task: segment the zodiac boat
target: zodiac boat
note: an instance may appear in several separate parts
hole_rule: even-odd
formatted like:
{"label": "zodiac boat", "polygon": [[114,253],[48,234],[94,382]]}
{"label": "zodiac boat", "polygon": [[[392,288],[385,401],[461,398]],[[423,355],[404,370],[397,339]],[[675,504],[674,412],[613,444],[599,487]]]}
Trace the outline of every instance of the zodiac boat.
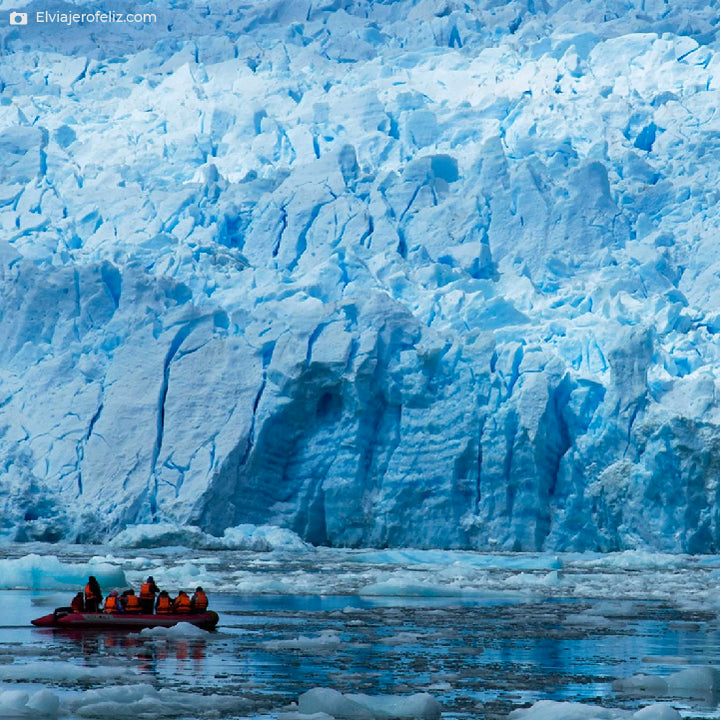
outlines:
{"label": "zodiac boat", "polygon": [[171,627],[180,622],[185,622],[206,630],[213,630],[220,619],[215,611],[206,611],[201,613],[181,614],[103,613],[74,612],[71,608],[57,608],[53,613],[31,620],[32,624],[38,627],[77,629],[136,629],[159,627]]}

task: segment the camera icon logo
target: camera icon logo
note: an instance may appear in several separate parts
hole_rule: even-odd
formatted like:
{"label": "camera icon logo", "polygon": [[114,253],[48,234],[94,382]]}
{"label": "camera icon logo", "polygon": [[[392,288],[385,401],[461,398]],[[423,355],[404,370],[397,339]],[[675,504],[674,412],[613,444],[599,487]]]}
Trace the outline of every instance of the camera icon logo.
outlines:
{"label": "camera icon logo", "polygon": [[14,12],[15,11],[11,12],[10,11],[9,20],[10,25],[26,25],[28,21],[28,13]]}

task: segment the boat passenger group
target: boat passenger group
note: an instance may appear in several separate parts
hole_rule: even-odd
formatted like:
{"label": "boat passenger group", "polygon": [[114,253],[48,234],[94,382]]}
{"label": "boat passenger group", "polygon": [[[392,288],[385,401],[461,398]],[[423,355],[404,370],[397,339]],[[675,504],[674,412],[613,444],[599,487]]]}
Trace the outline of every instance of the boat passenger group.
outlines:
{"label": "boat passenger group", "polygon": [[191,598],[185,591],[180,590],[176,598],[171,598],[167,590],[160,590],[151,575],[141,586],[139,595],[135,595],[134,589],[125,590],[119,595],[117,590],[110,591],[103,605],[103,594],[95,576],[90,576],[83,592],[78,592],[69,605],[75,613],[98,613],[181,614],[204,613],[208,607],[208,599],[202,587],[198,586]]}

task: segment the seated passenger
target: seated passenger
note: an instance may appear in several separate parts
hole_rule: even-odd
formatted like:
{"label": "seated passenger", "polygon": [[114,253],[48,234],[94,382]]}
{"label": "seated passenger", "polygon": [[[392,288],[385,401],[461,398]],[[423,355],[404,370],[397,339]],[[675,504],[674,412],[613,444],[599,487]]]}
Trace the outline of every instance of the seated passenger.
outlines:
{"label": "seated passenger", "polygon": [[103,613],[113,613],[122,612],[122,608],[118,594],[117,590],[112,590],[107,597],[103,608]]}
{"label": "seated passenger", "polygon": [[85,611],[83,592],[81,591],[76,594],[69,605],[74,613],[81,613]]}
{"label": "seated passenger", "polygon": [[138,598],[135,594],[133,589],[130,589],[125,596],[124,610],[128,613],[142,613],[142,607]]}
{"label": "seated passenger", "polygon": [[193,612],[201,613],[206,611],[208,606],[208,601],[207,596],[201,586],[197,586],[195,592],[191,599],[191,607]]}
{"label": "seated passenger", "polygon": [[155,609],[156,613],[161,614],[171,614],[173,611],[173,601],[166,590],[161,590],[157,598]]}
{"label": "seated passenger", "polygon": [[173,612],[180,614],[188,614],[192,612],[191,602],[190,598],[186,592],[181,589],[173,603]]}

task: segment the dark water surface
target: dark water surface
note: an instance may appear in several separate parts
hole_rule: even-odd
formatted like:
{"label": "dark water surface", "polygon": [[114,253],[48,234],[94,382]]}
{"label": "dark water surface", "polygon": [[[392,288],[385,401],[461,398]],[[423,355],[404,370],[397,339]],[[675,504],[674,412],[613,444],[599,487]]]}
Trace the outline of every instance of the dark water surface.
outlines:
{"label": "dark water surface", "polygon": [[[356,596],[212,596],[212,606],[222,616],[219,630],[201,638],[166,639],[126,633],[60,632],[32,628],[30,620],[49,611],[47,593],[32,591],[0,591],[0,678],[7,663],[32,663],[33,677],[0,680],[2,689],[48,687],[63,695],[73,690],[136,682],[207,694],[238,695],[250,700],[251,714],[274,714],[314,686],[328,687],[344,692],[375,694],[431,693],[442,703],[445,717],[505,717],[510,710],[541,699],[588,702],[631,709],[665,698],[634,698],[612,692],[611,681],[638,673],[666,675],[693,665],[720,664],[720,628],[714,613],[680,610],[658,602],[560,601],[517,602],[495,598],[467,600],[452,598],[363,598]],[[56,662],[126,669],[127,678],[76,680],[38,678],[37,664]],[[689,717],[720,717],[714,696],[677,699],[673,704]]]}

